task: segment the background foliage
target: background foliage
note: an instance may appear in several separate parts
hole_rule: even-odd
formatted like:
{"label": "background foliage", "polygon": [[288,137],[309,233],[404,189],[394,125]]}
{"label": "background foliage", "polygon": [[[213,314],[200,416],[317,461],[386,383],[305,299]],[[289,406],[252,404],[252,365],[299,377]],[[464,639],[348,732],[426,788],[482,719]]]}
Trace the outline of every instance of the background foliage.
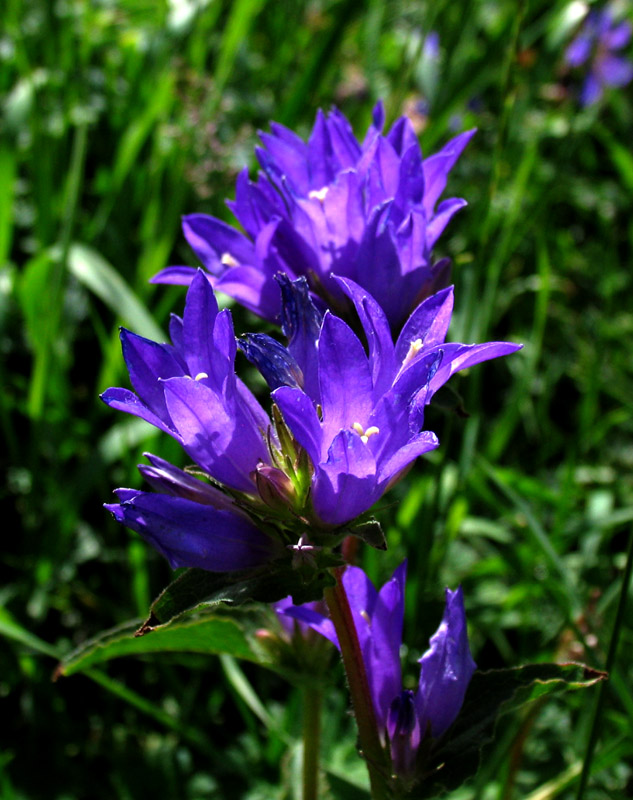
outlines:
{"label": "background foliage", "polygon": [[[280,675],[245,662],[193,652],[119,659],[52,683],[55,660],[103,629],[145,615],[152,599],[171,577],[166,563],[101,509],[115,486],[139,485],[135,466],[146,449],[183,464],[176,445],[138,421],[120,418],[99,403],[97,393],[126,380],[118,342],[119,324],[154,338],[185,299],[182,288],[149,286],[147,278],[169,263],[194,263],[179,231],[179,215],[197,210],[231,218],[223,203],[241,166],[253,163],[256,132],[274,118],[306,134],[318,107],[339,106],[362,134],[376,98],[384,97],[390,119],[407,112],[418,127],[427,154],[456,132],[476,125],[480,130],[450,177],[449,192],[471,203],[448,228],[439,250],[453,257],[458,306],[450,335],[462,342],[504,337],[526,343],[523,352],[453,380],[469,416],[432,408],[428,420],[443,446],[417,466],[377,513],[388,530],[389,552],[361,554],[374,579],[384,580],[407,553],[410,563],[405,637],[410,676],[441,614],[442,586],[464,584],[474,653],[480,668],[515,666],[530,660],[581,660],[600,669],[604,664],[633,514],[632,208],[633,204],[632,107],[630,90],[611,92],[600,106],[580,111],[576,96],[582,77],[565,69],[562,56],[577,27],[583,4],[561,0],[436,0],[285,0],[7,0],[0,39],[2,122],[0,153],[0,344],[4,527],[0,597],[0,797],[11,798],[284,798],[296,796],[301,693]],[[573,797],[594,701],[590,695],[560,698],[505,719],[481,773],[453,800]],[[630,610],[612,677],[588,799],[630,797],[633,790],[633,628]],[[324,758],[332,794],[363,798],[363,765],[354,757],[354,736],[340,671],[333,670],[326,694]],[[237,330],[260,324],[238,309]],[[439,55],[424,45],[430,31],[439,33]]]}

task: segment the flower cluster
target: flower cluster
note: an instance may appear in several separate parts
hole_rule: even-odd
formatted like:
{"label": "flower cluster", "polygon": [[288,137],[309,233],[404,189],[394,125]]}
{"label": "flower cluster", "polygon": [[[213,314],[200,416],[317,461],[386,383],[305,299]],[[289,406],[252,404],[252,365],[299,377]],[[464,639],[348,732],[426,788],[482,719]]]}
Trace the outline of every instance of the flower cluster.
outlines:
{"label": "flower cluster", "polygon": [[[277,602],[282,635],[259,633],[269,644],[293,653],[295,668],[325,674],[331,649],[318,633],[355,658],[345,660],[364,676],[354,708],[371,709],[358,729],[374,755],[407,792],[419,779],[427,756],[456,720],[475,666],[468,645],[462,590],[446,591],[445,617],[422,658],[416,691],[403,688],[399,651],[402,643],[406,563],[399,568],[379,593],[361,569],[343,564],[350,551],[342,542],[350,533],[376,546],[385,546],[381,529],[366,513],[405,474],[416,458],[439,446],[437,434],[424,428],[426,406],[455,372],[516,351],[520,345],[497,341],[476,344],[446,342],[453,309],[447,260],[433,262],[433,246],[451,218],[466,203],[461,198],[439,201],[446,178],[473,133],[459,134],[438,153],[424,159],[410,122],[403,117],[384,135],[384,111],[379,103],[362,144],[338,111],[319,113],[307,143],[279,124],[261,136],[264,146],[256,152],[263,171],[254,182],[243,172],[231,207],[245,232],[198,213],[184,218],[185,234],[205,269],[170,267],[156,281],[189,285],[183,317],[171,316],[170,343],[155,343],[124,329],[120,340],[133,389],[109,388],[101,397],[110,406],[148,421],[177,440],[193,464],[183,470],[150,453],[139,470],[153,491],[117,489],[118,502],[106,506],[120,523],[132,528],[166,557],[171,566],[234,574],[217,579],[226,586],[265,583],[267,592],[255,599],[276,600],[291,591],[296,602],[313,599],[323,590],[332,619],[323,605]],[[219,310],[214,290],[221,290],[269,321],[279,322],[286,342],[258,332],[236,338],[230,310]],[[270,390],[263,405],[235,373],[238,349],[261,372]]]}
{"label": "flower cluster", "polygon": [[[475,131],[464,132],[447,143],[440,151],[424,160],[411,122],[404,116],[383,136],[384,112],[381,102],[374,109],[372,123],[362,143],[357,140],[346,118],[337,109],[325,116],[320,110],[307,143],[282,125],[272,123],[272,133],[260,133],[263,146],[255,151],[263,171],[253,183],[245,170],[238,176],[235,201],[228,203],[246,234],[218,219],[202,214],[187,215],[182,223],[185,236],[215,287],[270,321],[278,321],[281,305],[275,274],[282,272],[292,278],[305,276],[322,309],[329,308],[347,314],[346,296],[334,276],[350,278],[379,299],[392,329],[396,332],[419,302],[448,283],[449,264],[447,258],[434,263],[431,250],[451,218],[466,202],[456,197],[437,203],[446,186],[447,176]],[[165,269],[153,278],[154,282],[189,284],[196,270],[180,266]]]}
{"label": "flower cluster", "polygon": [[[233,371],[237,347],[229,310],[220,311],[205,273],[199,270],[189,289],[183,318],[172,316],[170,328],[173,344],[157,344],[123,329],[121,336],[124,356],[135,392],[121,388],[108,389],[101,397],[106,404],[140,417],[170,434],[180,443],[208,483],[152,457],[151,465],[140,470],[160,494],[124,489],[117,490],[121,503],[108,506],[118,520],[139,532],[163,553],[173,566],[196,566],[216,571],[245,568],[273,558],[280,553],[277,543],[298,550],[307,525],[311,539],[318,542],[319,532],[340,528],[368,510],[418,456],[438,446],[436,434],[423,430],[425,405],[453,373],[482,361],[516,351],[518,345],[498,341],[479,345],[444,343],[452,311],[452,289],[443,290],[422,302],[410,316],[394,345],[385,313],[371,296],[350,280],[337,280],[357,309],[369,352],[347,324],[328,310],[322,317],[310,299],[305,280],[279,277],[284,296],[283,316],[289,349],[263,334],[249,336],[241,345],[271,384],[277,419],[272,419]],[[280,516],[275,527],[268,524],[274,508]]]}
{"label": "flower cluster", "polygon": [[566,63],[573,68],[588,64],[588,73],[585,79],[581,93],[581,103],[585,106],[598,102],[602,96],[605,87],[623,87],[633,79],[633,62],[615,53],[626,47],[631,40],[632,30],[629,21],[616,21],[610,8],[605,8],[591,11],[587,17],[580,32],[568,48],[565,55]]}
{"label": "flower cluster", "polygon": [[[382,744],[390,753],[392,768],[397,777],[406,778],[415,773],[419,747],[426,738],[439,739],[448,730],[460,711],[469,682],[476,667],[469,650],[462,590],[446,590],[446,606],[442,622],[430,641],[430,647],[420,659],[420,675],[417,690],[403,689],[400,655],[402,640],[406,570],[406,561],[395,572],[392,578],[378,592],[361,568],[348,567],[342,578],[356,629]],[[318,632],[340,649],[338,637],[331,620],[311,607],[283,604],[282,612]]]}

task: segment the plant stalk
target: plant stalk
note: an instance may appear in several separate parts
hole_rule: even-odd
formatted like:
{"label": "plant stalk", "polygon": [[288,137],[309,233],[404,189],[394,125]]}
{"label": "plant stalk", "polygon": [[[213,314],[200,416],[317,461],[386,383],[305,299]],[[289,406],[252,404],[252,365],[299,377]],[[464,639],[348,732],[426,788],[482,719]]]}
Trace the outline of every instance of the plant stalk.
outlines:
{"label": "plant stalk", "polygon": [[[616,614],[605,665],[606,672],[610,673],[614,666],[621,630],[625,615],[627,597],[633,566],[633,528],[629,539],[627,557]],[[593,713],[593,717],[577,793],[576,800],[582,800],[588,784],[593,757],[599,734],[607,681],[601,681]]]}
{"label": "plant stalk", "polygon": [[359,735],[360,749],[368,768],[372,800],[389,800],[390,795],[389,780],[389,765],[380,741],[376,719],[364,661],[347,595],[342,580],[345,567],[334,569],[334,574],[337,580],[337,585],[326,589],[324,595],[338,638],[346,674]]}
{"label": "plant stalk", "polygon": [[322,695],[321,690],[310,687],[306,687],[303,692],[303,800],[317,800],[318,796],[319,772],[319,761],[321,726],[321,717]]}

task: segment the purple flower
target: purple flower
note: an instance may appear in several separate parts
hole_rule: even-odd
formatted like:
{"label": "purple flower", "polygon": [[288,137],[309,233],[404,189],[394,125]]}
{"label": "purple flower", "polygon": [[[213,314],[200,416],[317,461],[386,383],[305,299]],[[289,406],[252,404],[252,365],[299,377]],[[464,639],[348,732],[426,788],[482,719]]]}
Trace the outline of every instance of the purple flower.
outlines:
{"label": "purple flower", "polygon": [[[236,347],[230,312],[219,312],[213,292],[202,272],[194,278],[189,290],[183,319],[173,316],[169,325],[173,344],[158,344],[123,329],[121,336],[124,357],[136,394],[124,388],[110,388],[101,396],[105,404],[143,418],[175,438],[203,473],[234,492],[257,494],[257,469],[271,462],[266,437],[271,421],[247,388],[234,374]],[[172,567],[199,567],[214,571],[227,571],[253,567],[279,555],[280,545],[260,530],[245,512],[236,506],[231,496],[156,457],[148,456],[151,466],[140,465],[139,470],[159,494],[126,489],[116,490],[120,503],[106,506],[118,521],[137,531],[167,558]]]}
{"label": "purple flower", "polygon": [[[400,659],[403,626],[406,561],[395,572],[392,578],[378,592],[361,568],[348,567],[342,578],[352,613],[367,676],[380,736],[384,746],[389,748],[394,771],[400,776],[413,774],[419,745],[427,736],[437,740],[448,730],[460,711],[469,682],[476,667],[469,649],[462,589],[446,590],[446,605],[442,622],[430,641],[430,647],[420,659],[420,678],[416,691],[403,689]],[[332,620],[306,606],[290,606],[283,609],[284,613],[310,626],[340,648]]]}
{"label": "purple flower", "polygon": [[286,349],[270,337],[260,334],[248,336],[240,343],[243,351],[259,368],[273,390],[272,395],[294,437],[307,452],[314,467],[310,496],[317,519],[334,526],[345,524],[371,507],[417,457],[439,446],[434,432],[423,430],[424,410],[436,391],[456,372],[489,359],[515,352],[521,345],[504,342],[465,345],[445,342],[453,306],[453,287],[442,290],[421,303],[407,321],[394,345],[386,314],[368,292],[348,279],[336,278],[341,290],[355,306],[368,347],[368,353],[356,334],[345,322],[328,311],[322,318],[310,299],[304,279],[290,282],[286,276],[279,277],[284,297],[283,319],[290,346]]}
{"label": "purple flower", "polygon": [[[277,122],[271,124],[272,133],[260,133],[263,147],[255,149],[263,172],[251,183],[246,169],[238,176],[235,201],[228,203],[246,235],[218,219],[201,214],[186,215],[183,222],[185,236],[216,287],[266,319],[277,321],[282,303],[274,277],[280,270],[293,278],[304,275],[319,303],[345,315],[348,308],[345,295],[332,275],[350,278],[379,298],[390,324],[395,331],[420,301],[447,284],[449,266],[447,258],[433,264],[432,248],[451,218],[466,202],[455,197],[438,203],[450,171],[475,131],[464,132],[450,141],[440,151],[424,160],[411,122],[404,116],[397,120],[387,134],[383,136],[384,112],[381,102],[374,109],[372,123],[362,143],[357,140],[345,116],[335,109],[325,116],[320,110],[307,143]],[[189,284],[196,270],[188,267],[169,267],[156,275],[153,282]]]}
{"label": "purple flower", "polygon": [[596,10],[589,13],[579,34],[568,48],[565,55],[566,63],[575,68],[589,62],[588,71],[581,94],[581,103],[585,106],[595,103],[601,98],[605,87],[621,87],[629,83],[633,78],[633,62],[614,53],[630,44],[632,30],[629,21],[616,22],[609,7],[601,10]]}

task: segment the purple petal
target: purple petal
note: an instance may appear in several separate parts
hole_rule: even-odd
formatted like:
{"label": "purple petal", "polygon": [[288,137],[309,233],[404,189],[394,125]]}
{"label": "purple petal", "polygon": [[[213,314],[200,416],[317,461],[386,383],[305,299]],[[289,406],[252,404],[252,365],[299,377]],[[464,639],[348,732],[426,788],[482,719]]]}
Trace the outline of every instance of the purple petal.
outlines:
{"label": "purple petal", "polygon": [[451,319],[453,309],[454,297],[452,286],[433,295],[422,302],[411,315],[403,327],[396,344],[395,353],[396,364],[402,365],[410,351],[411,345],[420,340],[425,348],[444,343]]}
{"label": "purple petal", "polygon": [[404,116],[397,119],[394,123],[386,138],[399,156],[403,157],[406,152],[412,148],[420,149],[419,143],[414,129],[412,123],[407,117]]}
{"label": "purple petal", "polygon": [[392,578],[381,588],[371,616],[371,647],[369,651],[369,659],[366,665],[368,671],[373,697],[378,719],[385,726],[393,699],[402,691],[402,680],[400,660],[404,614],[404,591],[406,576],[406,560],[395,572]]}
{"label": "purple petal", "polygon": [[100,395],[101,400],[107,405],[115,409],[140,417],[152,425],[169,434],[180,441],[180,437],[172,428],[149,409],[134,393],[127,389],[114,387],[108,389]]}
{"label": "purple petal", "polygon": [[217,572],[231,571],[255,567],[272,559],[278,553],[274,543],[243,516],[197,503],[180,497],[141,492],[119,504],[109,504],[105,506],[119,522],[136,531],[165,557],[173,569],[181,567],[195,567]]}
{"label": "purple petal", "polygon": [[160,493],[180,497],[219,509],[236,511],[233,501],[226,495],[215,487],[189,474],[157,456],[147,453],[146,457],[150,462],[150,466],[142,464],[138,465],[138,469],[153,489]]}
{"label": "purple petal", "polygon": [[397,475],[413,461],[420,456],[435,449],[439,446],[439,441],[435,433],[431,431],[423,431],[398,450],[393,456],[383,463],[380,464],[380,470],[378,476],[378,482],[382,485],[389,483],[393,477]]}
{"label": "purple petal", "polygon": [[594,74],[590,73],[586,78],[580,96],[580,101],[583,106],[589,106],[599,101],[603,94],[603,88],[601,84]]}
{"label": "purple petal", "polygon": [[430,381],[430,392],[425,402],[430,402],[431,397],[451,376],[457,372],[485,361],[495,358],[511,354],[521,349],[523,345],[505,342],[489,342],[470,345],[458,344],[448,344],[442,345],[443,356],[441,364]]}
{"label": "purple petal", "polygon": [[[191,377],[195,377],[201,373],[211,373],[217,354],[213,345],[213,332],[219,308],[213,291],[205,273],[199,269],[187,293],[183,319],[182,346]],[[165,379],[171,375],[164,375]]]}
{"label": "purple petal", "polygon": [[448,174],[477,130],[473,129],[458,135],[452,139],[437,153],[425,159],[423,163],[425,183],[424,209],[428,217],[431,218],[437,201],[445,188]]}
{"label": "purple petal", "polygon": [[286,348],[267,334],[246,334],[239,339],[238,346],[248,360],[255,365],[266,381],[271,390],[284,386],[299,388],[303,385],[303,374],[297,362]]}
{"label": "purple petal", "polygon": [[396,371],[396,364],[393,345],[389,323],[381,307],[369,293],[354,281],[340,277],[335,278],[345,293],[352,301],[363,327],[369,350],[369,358],[372,375],[374,397],[380,397],[390,386]]}
{"label": "purple petal", "polygon": [[378,498],[379,494],[376,489],[376,464],[370,449],[361,440],[359,434],[346,430],[342,430],[334,439],[328,453],[327,461],[319,465],[313,480],[313,501],[315,510],[320,520],[330,525],[341,525],[353,519],[370,508]]}
{"label": "purple petal", "polygon": [[425,730],[427,723],[431,723],[431,735],[437,739],[450,727],[460,711],[469,682],[476,667],[469,649],[462,589],[460,587],[453,592],[446,588],[446,607],[442,621],[438,629],[430,641],[431,648],[420,659],[421,667],[420,682],[416,696],[416,703],[422,730]]}
{"label": "purple petal", "polygon": [[322,430],[313,401],[301,390],[289,387],[281,387],[272,393],[273,400],[279,407],[286,423],[299,443],[307,452],[314,465],[320,463],[322,448]]}
{"label": "purple petal", "polygon": [[[306,195],[312,188],[308,169],[307,156],[307,145],[300,140],[296,135],[276,124],[274,135],[260,132],[259,136],[266,150],[256,147],[256,154],[261,166],[272,180],[280,186],[285,178],[299,194]],[[286,130],[288,135],[281,138],[279,134],[281,130]]]}
{"label": "purple petal", "polygon": [[182,285],[189,285],[197,272],[196,268],[185,266],[172,266],[163,269],[151,278],[149,282],[155,284]]}
{"label": "purple petal", "polygon": [[255,488],[250,476],[260,461],[268,463],[269,459],[263,435],[255,426],[254,421],[239,413],[235,405],[228,405],[226,400],[201,381],[184,378],[173,378],[164,382],[166,403],[175,427],[181,437],[183,446],[190,457],[218,481],[237,490],[253,493]]}
{"label": "purple petal", "polygon": [[282,614],[286,615],[308,626],[329,640],[340,650],[338,638],[331,620],[319,613],[307,607],[290,605],[279,610],[275,606],[275,610]]}
{"label": "purple petal", "polygon": [[315,402],[320,402],[320,394],[318,382],[318,360],[317,345],[323,316],[316,308],[311,299],[307,282],[303,277],[291,282],[286,274],[279,274],[275,277],[281,291],[282,299],[282,329],[288,340],[288,349],[299,365],[303,374],[303,382],[302,387]]}
{"label": "purple petal", "polygon": [[594,65],[594,69],[597,77],[607,86],[614,87],[621,87],[627,85],[633,78],[633,63],[624,58],[609,54],[604,54],[601,58],[597,59]]}
{"label": "purple petal", "polygon": [[570,44],[565,53],[565,61],[572,67],[577,67],[586,62],[590,55],[593,43],[592,38],[586,35],[580,35]]}
{"label": "purple petal", "polygon": [[372,381],[368,361],[361,343],[351,329],[341,320],[328,312],[324,317],[319,344],[319,378],[323,419],[323,431],[324,443],[330,442],[342,428],[351,428],[356,422],[365,427],[372,409]]}
{"label": "purple petal", "polygon": [[429,249],[433,247],[441,234],[454,215],[461,209],[465,207],[467,203],[464,199],[458,198],[452,198],[444,201],[437,207],[437,212],[427,226],[426,233],[426,244]]}
{"label": "purple petal", "polygon": [[260,316],[270,321],[274,321],[278,318],[280,307],[280,300],[279,291],[271,275],[256,266],[240,266],[229,269],[221,278],[214,281],[214,288],[232,297],[244,306]]}
{"label": "purple petal", "polygon": [[156,343],[122,328],[120,334],[123,354],[129,374],[132,385],[140,399],[161,419],[167,424],[171,421],[165,404],[162,386],[159,382],[159,378],[167,378],[183,375],[183,366],[175,356],[173,348],[167,345]]}
{"label": "purple petal", "polygon": [[272,217],[284,214],[284,207],[280,197],[264,176],[260,175],[256,184],[249,181],[247,167],[238,174],[236,185],[236,200],[226,203],[238,220],[248,235],[254,240],[261,229],[270,221]]}
{"label": "purple petal", "polygon": [[629,21],[625,20],[613,27],[603,35],[602,42],[607,49],[614,50],[620,49],[628,45],[631,39],[632,31],[632,27]]}
{"label": "purple petal", "polygon": [[192,214],[183,217],[182,227],[186,239],[204,266],[214,275],[222,275],[227,269],[240,265],[252,265],[254,261],[254,253],[253,244],[233,227],[216,218],[202,214]]}

